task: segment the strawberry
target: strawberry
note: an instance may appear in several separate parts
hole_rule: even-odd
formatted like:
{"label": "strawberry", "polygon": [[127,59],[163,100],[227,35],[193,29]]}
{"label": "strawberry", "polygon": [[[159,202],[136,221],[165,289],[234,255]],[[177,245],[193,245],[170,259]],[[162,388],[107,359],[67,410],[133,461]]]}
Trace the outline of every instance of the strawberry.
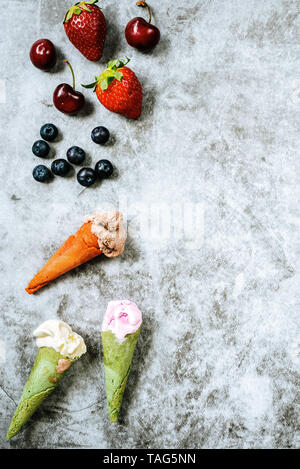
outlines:
{"label": "strawberry", "polygon": [[96,81],[88,85],[81,85],[87,88],[94,88],[94,89],[101,104],[111,111],[125,116],[134,119],[138,118],[141,114],[142,102],[142,87],[134,72],[126,66],[130,59],[125,62],[118,59],[110,61],[107,65],[107,67],[101,75],[95,78]]}
{"label": "strawberry", "polygon": [[65,17],[64,22],[64,29],[69,39],[76,48],[88,59],[92,61],[97,61],[101,58],[103,51],[106,33],[106,21],[104,16],[99,7],[94,4],[99,0],[91,0],[89,1],[81,1],[70,8]]}

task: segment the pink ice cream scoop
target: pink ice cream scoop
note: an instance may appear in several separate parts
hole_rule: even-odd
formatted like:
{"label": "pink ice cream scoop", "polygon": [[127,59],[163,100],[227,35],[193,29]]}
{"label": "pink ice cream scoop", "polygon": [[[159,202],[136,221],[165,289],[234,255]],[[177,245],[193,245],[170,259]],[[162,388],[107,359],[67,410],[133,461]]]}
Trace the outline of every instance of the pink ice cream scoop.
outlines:
{"label": "pink ice cream scoop", "polygon": [[118,301],[112,301],[108,303],[107,309],[102,325],[102,331],[104,332],[110,330],[115,335],[118,340],[122,342],[126,339],[126,335],[134,333],[138,330],[142,323],[142,313],[134,302],[126,300],[120,300]]}

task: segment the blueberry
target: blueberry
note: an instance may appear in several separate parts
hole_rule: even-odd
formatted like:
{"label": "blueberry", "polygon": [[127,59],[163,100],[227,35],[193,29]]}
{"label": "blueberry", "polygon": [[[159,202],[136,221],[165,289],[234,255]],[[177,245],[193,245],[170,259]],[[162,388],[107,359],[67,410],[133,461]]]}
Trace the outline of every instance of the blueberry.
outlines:
{"label": "blueberry", "polygon": [[46,166],[42,165],[37,165],[33,170],[33,177],[36,181],[41,182],[46,182],[50,180],[51,178],[51,173],[49,169]]}
{"label": "blueberry", "polygon": [[104,179],[102,178],[107,178],[111,176],[113,172],[113,166],[111,162],[105,159],[104,159],[102,160],[101,160],[96,163],[95,170],[99,178]]}
{"label": "blueberry", "polygon": [[51,142],[56,138],[58,134],[58,130],[56,126],[50,123],[46,123],[48,124],[45,124],[41,127],[40,132],[41,137],[45,140]]}
{"label": "blueberry", "polygon": [[102,126],[97,126],[99,127],[94,128],[91,133],[91,137],[94,142],[98,144],[105,144],[108,140],[110,136],[108,129]]}
{"label": "blueberry", "polygon": [[63,159],[57,159],[53,161],[51,165],[51,170],[55,175],[60,176],[65,176],[70,171],[72,167],[68,162],[67,160]]}
{"label": "blueberry", "polygon": [[96,180],[97,176],[95,171],[91,168],[90,168],[86,167],[88,168],[83,168],[78,172],[77,177],[78,182],[82,185],[86,187],[88,187],[92,185]]}
{"label": "blueberry", "polygon": [[42,140],[35,141],[32,147],[32,152],[37,156],[43,158],[47,157],[48,153],[49,155],[50,148],[47,142],[46,142]]}
{"label": "blueberry", "polygon": [[85,158],[85,154],[84,150],[77,146],[73,146],[67,150],[67,158],[70,163],[77,165],[82,164]]}

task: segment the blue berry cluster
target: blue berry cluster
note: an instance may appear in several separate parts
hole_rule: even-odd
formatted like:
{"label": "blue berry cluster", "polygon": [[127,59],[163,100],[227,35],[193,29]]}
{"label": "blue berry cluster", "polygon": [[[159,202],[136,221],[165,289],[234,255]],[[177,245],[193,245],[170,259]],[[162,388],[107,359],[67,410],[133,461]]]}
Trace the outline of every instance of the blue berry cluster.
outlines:
{"label": "blue berry cluster", "polygon": [[[53,161],[51,165],[51,171],[43,164],[37,165],[33,170],[33,178],[39,182],[49,182],[54,175],[63,177],[70,173],[73,165],[80,165],[84,162],[86,154],[84,150],[77,146],[73,146],[68,149],[66,155],[68,160],[60,158]],[[110,177],[113,172],[113,167],[110,161],[104,159],[97,162],[94,169],[89,167],[85,167],[80,169],[77,174],[77,181],[83,186],[88,187],[95,183],[97,178],[102,179]],[[40,130],[40,135],[43,140],[37,140],[32,147],[32,151],[35,156],[42,158],[47,158],[50,151],[50,147],[48,143],[54,141],[58,135],[58,129],[54,124],[48,123],[42,126]],[[98,144],[105,144],[108,140],[110,136],[109,130],[102,126],[98,126],[92,130],[91,135],[92,140]]]}

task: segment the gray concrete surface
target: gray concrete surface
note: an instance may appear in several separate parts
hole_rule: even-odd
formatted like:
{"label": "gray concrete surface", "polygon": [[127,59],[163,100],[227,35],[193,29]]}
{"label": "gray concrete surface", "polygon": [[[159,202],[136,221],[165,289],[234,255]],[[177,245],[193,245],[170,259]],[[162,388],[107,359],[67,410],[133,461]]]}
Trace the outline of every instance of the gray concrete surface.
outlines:
{"label": "gray concrete surface", "polygon": [[[1,299],[0,378],[1,448],[156,448],[294,448],[299,446],[299,262],[299,181],[300,116],[299,33],[299,0],[228,0],[150,1],[155,24],[161,29],[161,42],[153,53],[143,55],[127,46],[123,33],[127,20],[144,13],[130,0],[101,2],[108,22],[108,34],[103,58],[97,64],[86,61],[67,39],[61,23],[70,1],[47,0],[5,1],[6,21],[1,21],[0,140],[1,168]],[[49,317],[65,320],[86,339],[88,351],[17,437],[5,443],[6,431],[37,351],[31,331]],[[122,259],[98,259],[75,270],[34,295],[28,296],[23,288],[59,245],[80,226],[83,216],[96,210],[120,206],[128,220],[128,242]],[[68,58],[74,66],[78,88],[103,70],[106,60],[127,55],[131,58],[130,66],[140,79],[144,92],[143,115],[135,122],[106,111],[89,90],[83,91],[88,101],[87,110],[75,118],[62,115],[52,106],[51,96],[56,85],[71,78],[61,59]],[[125,298],[135,301],[144,313],[144,322],[118,425],[109,425],[106,407],[100,334],[101,322],[108,300]],[[116,166],[115,177],[81,193],[75,176],[45,185],[36,183],[30,174],[37,161],[30,149],[44,122],[54,122],[60,129],[60,140],[52,145],[56,157],[63,157],[68,147],[75,144],[87,149],[89,165],[104,157]],[[50,38],[58,46],[60,61],[54,72],[44,73],[34,68],[27,57],[31,44],[40,37]],[[90,130],[97,125],[107,125],[113,136],[109,145],[100,149],[90,139]]]}

